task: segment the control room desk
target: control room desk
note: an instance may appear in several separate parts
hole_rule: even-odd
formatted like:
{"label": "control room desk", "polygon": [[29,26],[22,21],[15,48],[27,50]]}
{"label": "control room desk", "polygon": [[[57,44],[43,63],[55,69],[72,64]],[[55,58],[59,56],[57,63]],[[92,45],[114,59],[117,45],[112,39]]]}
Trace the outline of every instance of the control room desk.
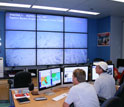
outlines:
{"label": "control room desk", "polygon": [[[64,103],[65,98],[62,99],[58,101],[54,101],[51,99],[63,93],[67,93],[69,90],[69,88],[58,88],[60,89],[51,90],[56,93],[52,95],[39,94],[41,95],[32,95],[30,92],[30,96],[29,100],[30,98],[30,103],[24,104],[19,104],[15,98],[14,100],[14,96],[13,98],[15,106],[16,107],[62,107],[63,105],[63,101]],[[43,96],[47,98],[47,100],[41,101],[35,101],[34,98],[36,97],[40,97]],[[12,92],[12,97],[14,95],[15,91],[13,89]]]}

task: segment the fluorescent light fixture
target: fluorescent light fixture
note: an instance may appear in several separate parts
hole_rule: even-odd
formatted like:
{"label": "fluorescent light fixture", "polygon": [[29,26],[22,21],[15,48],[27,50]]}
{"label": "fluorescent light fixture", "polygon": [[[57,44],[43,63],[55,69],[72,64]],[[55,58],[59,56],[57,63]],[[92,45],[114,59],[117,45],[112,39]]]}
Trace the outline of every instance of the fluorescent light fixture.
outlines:
{"label": "fluorescent light fixture", "polygon": [[54,10],[59,11],[67,11],[69,9],[65,8],[60,8],[54,7],[42,6],[33,5],[32,8],[39,9]]}
{"label": "fluorescent light fixture", "polygon": [[111,0],[113,1],[120,2],[124,3],[124,0]]}
{"label": "fluorescent light fixture", "polygon": [[101,14],[97,12],[84,11],[78,10],[76,10],[71,9],[67,12],[71,12],[80,13],[86,14],[95,15]]}
{"label": "fluorescent light fixture", "polygon": [[10,3],[6,3],[0,2],[0,6],[13,7],[19,7],[26,8],[30,8],[32,6],[30,5],[22,4]]}

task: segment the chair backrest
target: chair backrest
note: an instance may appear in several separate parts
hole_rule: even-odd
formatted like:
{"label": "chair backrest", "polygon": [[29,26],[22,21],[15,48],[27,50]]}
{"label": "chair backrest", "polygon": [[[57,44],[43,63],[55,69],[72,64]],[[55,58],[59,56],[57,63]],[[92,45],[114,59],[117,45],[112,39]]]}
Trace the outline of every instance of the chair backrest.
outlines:
{"label": "chair backrest", "polygon": [[120,85],[124,83],[124,70],[121,75],[121,77],[119,85]]}
{"label": "chair backrest", "polygon": [[100,58],[96,58],[92,61],[95,62],[100,61],[104,61],[104,59]]}
{"label": "chair backrest", "polygon": [[102,106],[100,107],[122,107],[121,100],[119,97],[113,97],[108,99],[102,104]]}
{"label": "chair backrest", "polygon": [[124,107],[124,84],[123,82],[115,94],[115,96],[119,97],[120,98],[123,105]]}
{"label": "chair backrest", "polygon": [[28,72],[21,71],[21,72],[16,73],[14,79],[14,88],[18,88],[29,87],[29,85],[32,81],[31,78],[31,74]]}

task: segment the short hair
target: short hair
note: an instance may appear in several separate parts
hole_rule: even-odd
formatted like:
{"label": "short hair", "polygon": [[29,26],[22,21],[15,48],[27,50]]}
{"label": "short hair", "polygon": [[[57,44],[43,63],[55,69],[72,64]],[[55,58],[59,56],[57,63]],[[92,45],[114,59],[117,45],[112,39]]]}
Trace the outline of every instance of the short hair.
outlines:
{"label": "short hair", "polygon": [[78,82],[85,82],[86,80],[86,75],[84,70],[82,69],[75,69],[73,73],[73,76],[77,78]]}

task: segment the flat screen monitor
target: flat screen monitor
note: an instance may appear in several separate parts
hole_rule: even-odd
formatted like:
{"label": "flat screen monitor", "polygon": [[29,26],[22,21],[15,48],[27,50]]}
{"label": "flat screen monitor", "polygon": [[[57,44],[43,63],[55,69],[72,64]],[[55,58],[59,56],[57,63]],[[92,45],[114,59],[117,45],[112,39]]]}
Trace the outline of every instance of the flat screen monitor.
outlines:
{"label": "flat screen monitor", "polygon": [[72,83],[72,79],[73,71],[76,69],[83,69],[85,71],[86,75],[86,81],[88,81],[88,66],[80,66],[78,67],[64,67],[63,78],[63,84],[65,84]]}
{"label": "flat screen monitor", "polygon": [[[96,66],[94,64],[92,67],[92,80],[96,80],[99,76],[96,72]],[[108,68],[107,73],[113,76],[114,75],[113,70],[114,72],[114,66],[112,65],[108,65]]]}
{"label": "flat screen monitor", "polygon": [[50,68],[48,69],[42,70],[38,70],[38,90],[40,91],[46,89],[51,88],[58,85],[61,85],[61,69],[59,68]]}

